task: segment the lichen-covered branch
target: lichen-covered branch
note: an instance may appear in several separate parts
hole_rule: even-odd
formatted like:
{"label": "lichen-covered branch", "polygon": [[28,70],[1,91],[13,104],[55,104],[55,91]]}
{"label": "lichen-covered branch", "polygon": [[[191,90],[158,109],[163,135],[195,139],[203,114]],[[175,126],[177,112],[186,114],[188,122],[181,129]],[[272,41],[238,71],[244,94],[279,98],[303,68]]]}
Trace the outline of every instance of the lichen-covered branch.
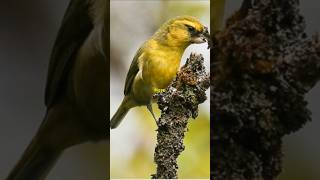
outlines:
{"label": "lichen-covered branch", "polygon": [[161,116],[158,121],[157,145],[156,146],[154,156],[154,160],[157,165],[157,173],[152,175],[152,178],[157,179],[172,179],[177,178],[177,169],[178,171],[177,159],[180,154],[185,148],[183,144],[184,136],[187,129],[187,125],[189,118],[196,118],[198,115],[198,105],[204,102],[206,99],[205,91],[209,88],[209,75],[205,72],[205,68],[203,64],[204,59],[203,59],[202,55],[191,54],[186,63],[180,70],[174,80],[169,86],[164,93],[157,94],[156,97],[158,100],[158,105],[161,112]]}
{"label": "lichen-covered branch", "polygon": [[275,179],[281,171],[282,163],[282,137],[300,129],[307,122],[311,120],[310,115],[304,95],[316,84],[320,77],[320,44],[317,36],[308,38],[305,32],[305,22],[299,11],[299,0],[244,0],[245,5],[228,20],[225,29],[215,35],[215,45],[213,60],[211,64],[211,133],[211,158],[212,162],[211,179],[218,180],[234,179],[241,180],[261,179],[270,180]]}

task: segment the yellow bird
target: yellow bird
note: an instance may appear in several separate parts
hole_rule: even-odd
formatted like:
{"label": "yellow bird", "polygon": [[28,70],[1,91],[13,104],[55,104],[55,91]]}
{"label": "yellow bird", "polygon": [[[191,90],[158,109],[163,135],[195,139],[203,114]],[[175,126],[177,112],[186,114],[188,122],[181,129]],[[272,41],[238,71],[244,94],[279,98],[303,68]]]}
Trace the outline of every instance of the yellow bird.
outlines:
{"label": "yellow bird", "polygon": [[137,106],[146,105],[148,109],[154,117],[151,104],[152,97],[155,92],[160,89],[165,89],[174,78],[178,70],[183,53],[188,46],[194,43],[198,44],[206,42],[210,39],[208,30],[199,20],[194,17],[188,16],[179,16],[168,21],[161,26],[150,39],[145,42],[136,53],[127,74],[124,90],[124,94],[125,96],[120,106],[112,118],[110,124],[112,129],[117,127],[130,109]]}

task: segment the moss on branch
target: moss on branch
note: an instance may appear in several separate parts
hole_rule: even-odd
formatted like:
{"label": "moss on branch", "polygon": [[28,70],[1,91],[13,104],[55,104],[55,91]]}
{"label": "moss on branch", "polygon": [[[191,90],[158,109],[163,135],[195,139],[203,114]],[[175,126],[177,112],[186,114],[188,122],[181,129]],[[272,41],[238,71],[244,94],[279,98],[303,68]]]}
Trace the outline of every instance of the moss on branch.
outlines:
{"label": "moss on branch", "polygon": [[158,121],[157,145],[156,146],[154,156],[154,160],[157,165],[157,173],[152,175],[152,178],[157,179],[170,179],[177,178],[177,172],[178,168],[177,161],[178,157],[185,147],[183,144],[184,136],[187,129],[188,121],[191,117],[195,119],[198,115],[198,105],[204,102],[206,99],[205,91],[209,88],[209,75],[205,72],[205,68],[203,64],[204,59],[203,59],[202,55],[191,54],[186,63],[180,70],[172,83],[168,87],[165,92],[155,95],[158,100],[158,105],[161,112],[161,116]]}

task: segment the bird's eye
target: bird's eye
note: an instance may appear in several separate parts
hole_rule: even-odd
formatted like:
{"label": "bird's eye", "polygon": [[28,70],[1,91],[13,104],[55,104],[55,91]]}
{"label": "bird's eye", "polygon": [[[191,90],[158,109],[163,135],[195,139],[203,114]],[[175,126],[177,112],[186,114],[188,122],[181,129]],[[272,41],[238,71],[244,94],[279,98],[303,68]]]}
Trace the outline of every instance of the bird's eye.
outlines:
{"label": "bird's eye", "polygon": [[188,29],[189,32],[196,32],[196,29],[193,27],[189,25],[186,25]]}

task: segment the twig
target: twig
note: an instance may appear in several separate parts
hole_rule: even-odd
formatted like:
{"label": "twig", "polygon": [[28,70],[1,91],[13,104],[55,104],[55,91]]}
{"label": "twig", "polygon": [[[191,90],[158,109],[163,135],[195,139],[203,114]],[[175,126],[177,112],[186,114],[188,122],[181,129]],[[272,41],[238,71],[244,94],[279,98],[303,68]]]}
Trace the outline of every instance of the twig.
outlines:
{"label": "twig", "polygon": [[152,179],[170,179],[177,178],[177,169],[178,171],[177,159],[180,154],[185,148],[183,144],[184,135],[187,130],[187,124],[190,117],[195,118],[198,116],[198,105],[206,100],[205,92],[209,87],[209,75],[205,72],[205,68],[203,64],[204,59],[203,59],[202,55],[191,54],[185,65],[181,69],[174,81],[169,86],[164,93],[158,94],[156,96],[158,100],[158,105],[161,111],[161,116],[158,122],[157,146],[155,147],[154,160],[157,165],[157,173],[152,175]]}

